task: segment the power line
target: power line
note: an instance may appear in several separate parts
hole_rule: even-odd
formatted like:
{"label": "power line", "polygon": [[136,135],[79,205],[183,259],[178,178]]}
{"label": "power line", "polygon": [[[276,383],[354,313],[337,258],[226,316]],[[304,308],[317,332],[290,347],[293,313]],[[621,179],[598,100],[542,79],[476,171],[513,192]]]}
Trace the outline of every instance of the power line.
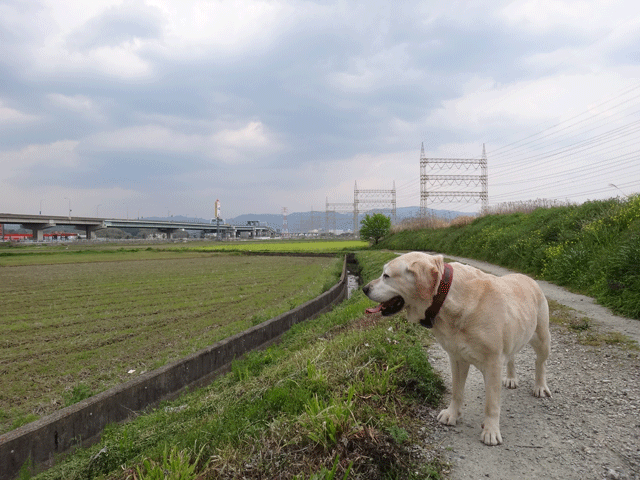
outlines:
{"label": "power line", "polygon": [[[498,148],[491,152],[492,158],[499,157],[507,153],[509,150],[501,152],[501,150],[520,143],[519,147],[523,146],[522,142],[534,137],[541,135],[545,132],[577,118],[598,108],[627,94],[640,88],[640,82],[620,94],[610,99],[604,101],[599,104],[584,111],[576,115],[528,136],[524,138]],[[606,113],[621,105],[625,104],[634,99],[640,97],[640,94],[631,99],[627,100],[608,109],[603,112],[597,114],[593,114],[587,118],[563,128],[561,131],[588,120],[591,118],[599,117],[602,113]]]}

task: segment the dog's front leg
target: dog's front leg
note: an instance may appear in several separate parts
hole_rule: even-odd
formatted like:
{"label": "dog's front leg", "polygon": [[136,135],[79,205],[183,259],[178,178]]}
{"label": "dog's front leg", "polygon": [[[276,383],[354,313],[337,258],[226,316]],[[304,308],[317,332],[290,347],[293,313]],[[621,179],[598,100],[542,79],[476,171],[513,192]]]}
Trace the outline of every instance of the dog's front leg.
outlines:
{"label": "dog's front leg", "polygon": [[468,373],[470,364],[460,359],[454,359],[450,354],[450,359],[452,374],[452,396],[450,404],[448,408],[441,411],[437,418],[442,423],[448,425],[455,425],[457,420],[460,416],[462,411],[464,391],[466,380]]}
{"label": "dog's front leg", "polygon": [[481,441],[487,445],[495,446],[502,443],[502,439],[499,426],[501,394],[501,385],[502,361],[493,361],[488,364],[482,373],[484,377],[486,397],[485,410],[485,418],[482,426],[483,430],[481,434]]}

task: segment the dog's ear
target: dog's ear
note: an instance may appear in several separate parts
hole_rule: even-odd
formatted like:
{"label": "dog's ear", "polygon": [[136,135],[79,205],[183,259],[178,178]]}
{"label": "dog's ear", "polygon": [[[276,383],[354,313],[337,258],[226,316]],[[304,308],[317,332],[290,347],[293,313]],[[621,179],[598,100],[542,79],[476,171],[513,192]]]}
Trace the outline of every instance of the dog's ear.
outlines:
{"label": "dog's ear", "polygon": [[415,261],[410,265],[409,270],[414,276],[415,280],[416,288],[419,298],[424,300],[434,297],[437,291],[440,281],[442,275],[438,266],[438,262],[433,262]]}

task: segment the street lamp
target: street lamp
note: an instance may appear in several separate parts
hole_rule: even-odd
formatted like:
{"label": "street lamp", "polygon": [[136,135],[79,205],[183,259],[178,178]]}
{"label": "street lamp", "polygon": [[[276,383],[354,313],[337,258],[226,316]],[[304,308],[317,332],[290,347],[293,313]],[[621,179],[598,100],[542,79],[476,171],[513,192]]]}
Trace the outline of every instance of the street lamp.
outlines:
{"label": "street lamp", "polygon": [[71,217],[71,211],[72,213],[71,207],[70,198],[66,197],[63,198],[66,199],[69,201],[69,220]]}
{"label": "street lamp", "polygon": [[42,203],[44,199],[41,199],[40,202],[40,210],[39,214],[42,215]]}

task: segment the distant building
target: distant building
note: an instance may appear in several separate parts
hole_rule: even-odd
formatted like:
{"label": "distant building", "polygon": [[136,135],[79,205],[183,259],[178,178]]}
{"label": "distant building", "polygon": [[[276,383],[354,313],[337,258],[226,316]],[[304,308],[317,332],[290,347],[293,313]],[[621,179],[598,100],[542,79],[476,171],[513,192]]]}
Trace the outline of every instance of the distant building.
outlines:
{"label": "distant building", "polygon": [[[71,241],[79,239],[79,234],[74,232],[51,232],[49,233],[44,233],[44,241]],[[4,232],[1,237],[6,241],[31,241],[34,235],[30,233],[22,233]]]}

